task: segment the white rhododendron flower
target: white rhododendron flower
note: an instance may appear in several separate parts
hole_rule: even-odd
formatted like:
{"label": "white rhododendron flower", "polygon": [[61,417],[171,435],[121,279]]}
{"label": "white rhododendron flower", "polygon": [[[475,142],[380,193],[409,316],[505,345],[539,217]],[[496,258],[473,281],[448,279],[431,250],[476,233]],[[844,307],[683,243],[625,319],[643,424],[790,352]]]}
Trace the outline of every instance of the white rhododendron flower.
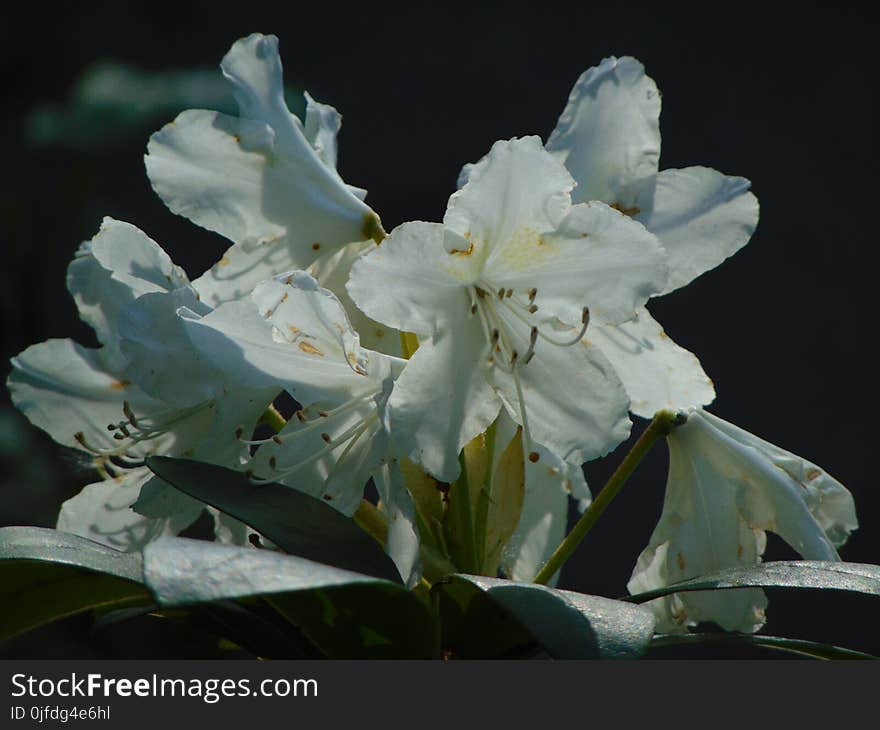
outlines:
{"label": "white rhododendron flower", "polygon": [[[852,494],[818,466],[761,439],[703,410],[694,410],[686,422],[667,437],[671,459],[662,516],[627,585],[631,593],[644,592],[691,578],[738,566],[747,566],[759,563],[766,544],[766,530],[777,534],[805,559],[839,561],[837,549],[858,526]],[[725,629],[752,632],[763,626],[766,597],[760,588],[729,591],[702,591],[676,594],[649,602],[658,619],[658,631],[680,631],[701,621],[713,621]]]}
{"label": "white rhododendron flower", "polygon": [[282,483],[321,499],[350,517],[360,505],[368,479],[374,478],[389,522],[387,549],[405,580],[417,579],[418,537],[414,524],[414,505],[399,476],[386,407],[395,377],[402,371],[405,361],[363,348],[338,298],[305,272],[293,272],[259,284],[249,298],[225,303],[203,316],[181,310],[181,323],[203,357],[221,370],[234,374],[240,387],[282,387],[303,406],[278,433],[267,439],[251,440],[239,429],[238,440],[258,448],[249,468],[257,481]]}
{"label": "white rhododendron flower", "polygon": [[396,228],[386,242],[354,263],[348,286],[355,303],[376,321],[423,336],[424,340],[397,381],[390,400],[392,426],[412,459],[442,480],[452,480],[458,473],[458,450],[495,420],[502,405],[524,429],[527,442],[536,441],[576,463],[606,453],[629,434],[628,400],[609,362],[582,337],[593,313],[608,322],[626,321],[666,280],[662,247],[643,227],[603,203],[570,205],[571,178],[562,165],[545,152],[537,137],[499,142],[473,172],[467,185],[451,197],[443,224],[412,222]]}
{"label": "white rhododendron flower", "polygon": [[69,340],[53,340],[32,346],[13,359],[8,384],[14,404],[35,424],[60,443],[87,453],[104,478],[65,503],[59,517],[59,529],[79,534],[121,549],[133,550],[163,534],[179,532],[197,518],[203,505],[180,494],[173,512],[150,518],[129,510],[146,483],[155,478],[141,462],[150,454],[181,455],[199,448],[208,456],[215,444],[205,441],[213,420],[212,408],[178,407],[151,394],[133,380],[128,359],[123,355],[120,328],[128,309],[142,296],[172,296],[174,292],[187,291],[194,296],[184,273],[172,263],[159,246],[134,226],[107,218],[95,238],[81,246],[68,270],[68,287],[84,320],[94,328],[102,347],[89,350]]}
{"label": "white rhododendron flower", "polygon": [[236,42],[220,64],[224,75],[231,83],[240,111],[239,118],[203,110],[189,110],[151,137],[145,167],[155,190],[171,210],[231,240],[234,244],[214,266],[194,283],[203,300],[213,305],[247,295],[260,281],[289,270],[306,268],[322,256],[332,256],[344,246],[380,235],[381,227],[375,213],[363,201],[365,191],[346,185],[336,171],[336,138],[341,118],[334,108],[316,102],[308,94],[305,124],[289,111],[284,98],[282,71],[277,37],[253,34]]}

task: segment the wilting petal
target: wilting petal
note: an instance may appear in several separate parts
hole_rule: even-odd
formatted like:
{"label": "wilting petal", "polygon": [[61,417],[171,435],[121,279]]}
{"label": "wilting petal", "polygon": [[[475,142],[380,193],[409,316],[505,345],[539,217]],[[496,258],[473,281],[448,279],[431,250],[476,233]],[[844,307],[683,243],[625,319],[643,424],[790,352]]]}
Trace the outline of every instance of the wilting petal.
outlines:
{"label": "wilting petal", "polygon": [[658,410],[667,409],[678,411],[711,403],[715,396],[713,384],[703,370],[696,356],[673,342],[645,308],[641,308],[633,319],[618,325],[608,325],[592,319],[586,338],[593,342],[609,360],[622,381],[631,402],[630,411],[644,418],[651,418]]}

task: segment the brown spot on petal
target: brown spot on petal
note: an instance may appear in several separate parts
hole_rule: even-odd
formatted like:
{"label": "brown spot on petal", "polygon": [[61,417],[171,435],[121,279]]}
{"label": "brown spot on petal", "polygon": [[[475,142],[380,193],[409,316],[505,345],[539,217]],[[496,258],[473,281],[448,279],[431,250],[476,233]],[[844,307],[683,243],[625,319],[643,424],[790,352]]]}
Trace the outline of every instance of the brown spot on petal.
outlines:
{"label": "brown spot on petal", "polygon": [[617,203],[613,203],[610,207],[627,216],[632,216],[637,215],[641,210],[637,207],[624,207]]}
{"label": "brown spot on petal", "polygon": [[303,341],[298,344],[299,349],[308,354],[318,355],[323,357],[325,354],[316,347],[307,341]]}
{"label": "brown spot on petal", "polygon": [[744,550],[742,545],[740,543],[737,548],[737,557],[741,559],[743,555]]}
{"label": "brown spot on petal", "polygon": [[316,251],[320,249],[321,248],[321,244],[318,242],[316,242],[312,244],[311,248]]}
{"label": "brown spot on petal", "polygon": [[539,453],[534,451],[529,453],[528,458],[530,462],[535,463],[539,461],[540,457]]}
{"label": "brown spot on petal", "polygon": [[473,242],[470,242],[468,248],[464,250],[456,249],[454,248],[450,250],[450,255],[468,256],[472,254],[474,250],[474,246]]}
{"label": "brown spot on petal", "polygon": [[324,494],[322,498],[326,501],[332,501],[332,496],[328,494]]}
{"label": "brown spot on petal", "polygon": [[222,267],[227,266],[230,262],[229,258],[228,257],[224,255],[217,263],[217,267]]}
{"label": "brown spot on petal", "polygon": [[126,380],[122,379],[123,380],[117,380],[110,384],[111,389],[116,390],[122,390],[131,385],[131,381]]}
{"label": "brown spot on petal", "polygon": [[822,470],[814,467],[806,470],[805,476],[807,481],[812,481],[816,479],[822,475]]}
{"label": "brown spot on petal", "polygon": [[677,555],[676,560],[679,570],[683,572],[686,567],[686,562],[683,555],[680,551]]}

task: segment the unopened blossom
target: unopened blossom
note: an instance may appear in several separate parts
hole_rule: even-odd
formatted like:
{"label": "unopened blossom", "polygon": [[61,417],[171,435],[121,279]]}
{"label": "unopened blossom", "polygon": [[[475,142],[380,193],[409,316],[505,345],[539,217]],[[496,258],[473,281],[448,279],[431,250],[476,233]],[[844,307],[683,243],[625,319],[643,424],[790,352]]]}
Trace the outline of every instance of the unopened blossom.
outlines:
{"label": "unopened blossom", "polygon": [[664,254],[656,239],[637,223],[601,202],[573,206],[569,198],[574,182],[561,164],[545,151],[536,136],[497,143],[473,171],[467,185],[451,197],[443,223],[410,222],[398,227],[384,243],[355,262],[347,288],[356,304],[374,320],[421,336],[421,345],[397,381],[389,402],[392,427],[409,456],[443,481],[457,476],[459,449],[496,419],[502,405],[523,428],[527,442],[541,443],[574,463],[605,453],[628,435],[627,397],[611,365],[583,336],[593,314],[608,322],[625,322],[666,281]]}
{"label": "unopened blossom", "polygon": [[277,37],[253,34],[236,42],[221,62],[222,72],[231,85],[240,110],[238,117],[202,110],[189,110],[151,137],[145,164],[154,189],[171,210],[234,242],[221,259],[194,284],[204,301],[212,305],[247,295],[260,281],[290,270],[305,269],[321,258],[332,256],[347,244],[361,242],[381,234],[377,215],[363,201],[366,191],[346,185],[336,171],[336,136],[342,119],[336,110],[306,95],[305,123],[290,112],[285,101]]}
{"label": "unopened blossom", "polygon": [[[627,588],[632,593],[643,592],[729,568],[758,564],[765,549],[767,530],[778,535],[805,559],[839,561],[837,549],[858,526],[852,495],[844,486],[816,465],[759,438],[703,410],[693,410],[686,423],[669,434],[670,466],[662,515],[644,551],[640,555]],[[658,618],[658,631],[673,632],[704,621],[714,622],[727,630],[750,632],[758,630],[764,623],[767,602],[763,590],[750,588],[728,591],[703,591],[674,594],[647,603]]]}

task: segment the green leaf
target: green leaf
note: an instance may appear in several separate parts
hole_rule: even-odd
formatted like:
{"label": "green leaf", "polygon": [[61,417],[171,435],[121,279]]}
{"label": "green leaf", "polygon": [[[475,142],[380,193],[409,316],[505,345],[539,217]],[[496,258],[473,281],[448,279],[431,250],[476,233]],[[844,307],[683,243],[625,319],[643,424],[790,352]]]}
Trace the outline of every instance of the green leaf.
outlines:
{"label": "green leaf", "polygon": [[314,561],[397,582],[401,580],[395,565],[379,544],[352,520],[320,500],[289,487],[274,483],[254,484],[242,473],[201,462],[165,457],[148,457],[147,464],[153,472],[181,491],[239,519],[264,535],[286,552]]}
{"label": "green leaf", "polygon": [[234,599],[243,600],[262,597],[293,624],[326,655],[335,658],[428,658],[437,655],[436,634],[432,618],[426,606],[400,584],[278,552],[176,538],[162,538],[146,546],[144,553],[144,573],[146,582],[160,604],[170,607]]}
{"label": "green leaf", "polygon": [[657,589],[630,596],[620,599],[635,603],[643,603],[659,597],[679,592],[705,590],[747,588],[790,588],[836,590],[880,596],[880,565],[825,561],[778,561],[765,563],[745,568],[734,568],[687,580]]}
{"label": "green leaf", "polygon": [[839,659],[877,660],[876,656],[842,647],[803,640],[772,636],[734,633],[693,633],[685,634],[656,635],[651,644],[651,651],[668,647],[718,645],[738,647],[752,647],[760,649],[767,649],[796,654],[800,656],[826,660]]}
{"label": "green leaf", "polygon": [[501,455],[495,467],[491,482],[492,493],[488,505],[485,538],[485,558],[482,572],[490,574],[497,573],[503,550],[516,530],[522,513],[525,489],[525,480],[524,455],[520,427]]}
{"label": "green leaf", "polygon": [[456,575],[435,586],[443,622],[443,648],[454,656],[465,658],[513,656],[527,652],[536,645],[553,657],[561,659],[634,658],[644,653],[653,636],[654,620],[651,612],[620,601],[566,591],[556,590],[540,585],[467,575]]}
{"label": "green leaf", "polygon": [[0,617],[0,640],[4,640],[41,625],[88,610],[105,607],[150,603],[150,596],[142,584],[142,557],[135,553],[122,553],[84,538],[45,528],[25,527],[0,527],[0,601],[4,605]]}

